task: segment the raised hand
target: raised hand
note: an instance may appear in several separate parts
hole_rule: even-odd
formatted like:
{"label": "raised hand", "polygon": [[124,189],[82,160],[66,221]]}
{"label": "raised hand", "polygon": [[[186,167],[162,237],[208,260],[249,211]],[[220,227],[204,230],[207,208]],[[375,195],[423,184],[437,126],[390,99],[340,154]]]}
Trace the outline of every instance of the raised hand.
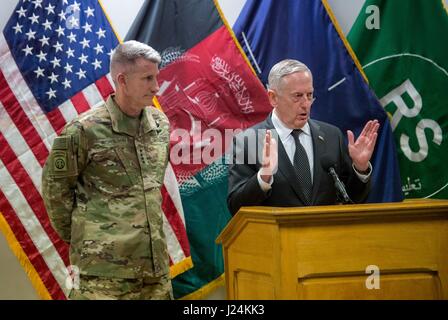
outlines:
{"label": "raised hand", "polygon": [[278,164],[278,149],[277,142],[273,137],[272,139],[271,131],[267,130],[264,143],[263,150],[262,158],[261,179],[267,183],[268,183],[275,172],[276,172]]}
{"label": "raised hand", "polygon": [[347,131],[348,139],[348,148],[349,154],[352,160],[355,167],[358,171],[363,172],[367,170],[369,161],[373,153],[377,138],[379,126],[378,120],[370,120],[364,127],[359,137],[355,141],[353,132],[350,130]]}

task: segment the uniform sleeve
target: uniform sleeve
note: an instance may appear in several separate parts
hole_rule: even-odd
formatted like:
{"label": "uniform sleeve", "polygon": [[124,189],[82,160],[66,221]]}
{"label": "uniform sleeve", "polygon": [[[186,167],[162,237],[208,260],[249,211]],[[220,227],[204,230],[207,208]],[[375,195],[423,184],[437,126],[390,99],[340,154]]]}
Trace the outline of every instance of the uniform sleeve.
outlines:
{"label": "uniform sleeve", "polygon": [[76,205],[76,186],[80,172],[82,172],[86,162],[87,151],[85,140],[84,133],[80,124],[75,122],[68,125],[62,132],[60,136],[55,138],[51,151],[43,168],[42,181],[42,193],[44,202],[52,225],[55,230],[63,240],[69,243],[71,235],[71,219],[72,213]]}

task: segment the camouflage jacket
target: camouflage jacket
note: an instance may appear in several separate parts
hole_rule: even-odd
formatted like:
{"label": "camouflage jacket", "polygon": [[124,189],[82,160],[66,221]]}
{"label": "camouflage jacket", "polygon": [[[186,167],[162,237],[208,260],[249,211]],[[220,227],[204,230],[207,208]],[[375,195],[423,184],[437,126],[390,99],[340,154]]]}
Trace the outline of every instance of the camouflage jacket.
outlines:
{"label": "camouflage jacket", "polygon": [[80,274],[120,278],[155,277],[169,273],[169,260],[163,226],[161,189],[168,160],[169,138],[169,122],[165,115],[154,107],[144,108],[141,120],[129,117],[122,112],[110,96],[104,105],[89,111],[67,124],[59,137],[55,138],[51,152],[44,167],[42,179],[43,197],[52,225],[64,241],[70,242],[70,263],[80,269]]}

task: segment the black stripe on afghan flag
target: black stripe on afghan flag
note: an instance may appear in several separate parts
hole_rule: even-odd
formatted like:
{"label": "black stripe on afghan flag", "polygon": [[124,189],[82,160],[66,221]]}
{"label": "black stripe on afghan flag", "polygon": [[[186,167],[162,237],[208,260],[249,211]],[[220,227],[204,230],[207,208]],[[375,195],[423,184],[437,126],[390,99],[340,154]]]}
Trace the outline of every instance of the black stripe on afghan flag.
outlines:
{"label": "black stripe on afghan flag", "polygon": [[[124,40],[136,40],[148,44],[161,53],[162,56],[171,55],[168,62],[174,61],[173,57],[177,56],[179,51],[182,53],[193,47],[218,29],[223,26],[223,23],[213,1],[214,0],[146,0],[139,12],[128,33]],[[169,64],[163,62],[162,66]]]}

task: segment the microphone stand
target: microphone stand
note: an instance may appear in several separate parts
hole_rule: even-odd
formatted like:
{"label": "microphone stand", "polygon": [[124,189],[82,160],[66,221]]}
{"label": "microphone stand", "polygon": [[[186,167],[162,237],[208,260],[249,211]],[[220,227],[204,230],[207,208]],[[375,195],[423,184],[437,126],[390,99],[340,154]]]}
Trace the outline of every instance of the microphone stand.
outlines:
{"label": "microphone stand", "polygon": [[335,187],[337,191],[337,195],[339,200],[344,204],[354,204],[354,202],[350,199],[343,183],[339,178],[336,172],[333,167],[331,167],[327,170],[333,179]]}

